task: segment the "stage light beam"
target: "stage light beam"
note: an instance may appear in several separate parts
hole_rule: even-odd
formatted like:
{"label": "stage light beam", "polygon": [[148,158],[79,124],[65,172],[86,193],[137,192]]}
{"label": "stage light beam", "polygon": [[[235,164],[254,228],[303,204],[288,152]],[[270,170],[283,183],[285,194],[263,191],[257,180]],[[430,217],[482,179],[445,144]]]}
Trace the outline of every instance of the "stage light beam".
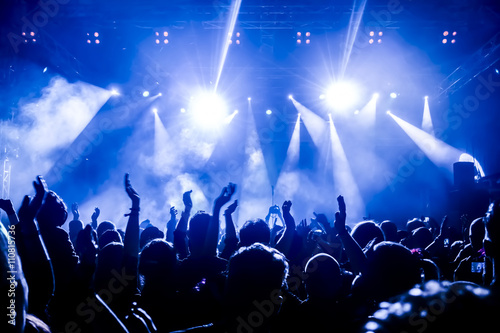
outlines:
{"label": "stage light beam", "polygon": [[422,130],[432,135],[434,135],[434,131],[433,126],[428,100],[428,96],[425,96],[424,101],[424,108],[422,122]]}

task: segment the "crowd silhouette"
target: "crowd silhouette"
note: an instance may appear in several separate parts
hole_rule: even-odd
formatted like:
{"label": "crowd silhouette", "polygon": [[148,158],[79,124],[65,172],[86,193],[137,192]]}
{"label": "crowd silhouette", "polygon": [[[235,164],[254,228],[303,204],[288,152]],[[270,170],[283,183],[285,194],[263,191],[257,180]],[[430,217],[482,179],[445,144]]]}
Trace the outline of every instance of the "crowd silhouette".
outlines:
{"label": "crowd silhouette", "polygon": [[[121,230],[111,221],[99,221],[100,211],[97,207],[87,223],[82,220],[76,202],[70,209],[58,194],[50,190],[41,175],[33,182],[34,196],[25,196],[17,212],[10,199],[0,199],[0,207],[8,217],[8,224],[0,226],[3,319],[0,332],[239,332],[243,333],[304,331],[309,332],[465,332],[489,330],[495,324],[498,311],[498,274],[500,255],[500,203],[494,200],[485,214],[470,221],[466,215],[461,217],[461,229],[445,215],[440,223],[431,217],[409,219],[405,227],[399,230],[396,223],[389,221],[360,221],[351,228],[346,224],[348,209],[342,196],[337,197],[338,212],[331,217],[318,213],[297,223],[291,213],[292,201],[270,207],[267,217],[251,216],[238,230],[231,216],[244,202],[235,201],[236,184],[228,183],[214,201],[212,212],[193,211],[192,190],[181,194],[184,207],[180,213],[172,206],[165,230],[158,228],[159,222],[140,219],[141,200],[126,173],[124,184],[131,206],[125,230]],[[220,222],[222,210],[226,227],[221,231]]]}

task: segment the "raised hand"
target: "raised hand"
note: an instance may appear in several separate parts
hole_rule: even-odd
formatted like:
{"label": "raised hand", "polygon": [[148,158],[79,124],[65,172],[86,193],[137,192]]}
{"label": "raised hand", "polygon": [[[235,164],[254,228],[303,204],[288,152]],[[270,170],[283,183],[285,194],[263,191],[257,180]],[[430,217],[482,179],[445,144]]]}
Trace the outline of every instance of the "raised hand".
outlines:
{"label": "raised hand", "polygon": [[80,215],[79,212],[79,207],[77,203],[76,202],[72,204],[72,206],[73,220],[79,220]]}
{"label": "raised hand", "polygon": [[139,195],[138,194],[132,186],[129,178],[129,174],[127,172],[125,175],[125,189],[128,195],[132,202],[132,209],[139,209],[140,199]]}
{"label": "raised hand", "polygon": [[338,203],[339,211],[335,213],[335,217],[334,226],[338,233],[344,232],[346,229],[345,230],[346,216],[346,207],[345,202],[343,196],[339,195],[337,198]]}
{"label": "raised hand", "polygon": [[228,186],[224,187],[221,192],[221,193],[217,199],[216,197],[215,203],[215,207],[219,209],[228,202],[229,202],[236,189],[236,184],[230,183],[229,182]]}
{"label": "raised hand", "polygon": [[100,209],[97,207],[95,207],[93,214],[91,216],[91,220],[93,221],[97,221],[98,218],[100,214]]}
{"label": "raised hand", "polygon": [[33,186],[35,190],[35,195],[31,201],[32,209],[36,209],[38,212],[38,209],[41,205],[44,197],[45,195],[48,191],[48,187],[45,181],[42,176],[38,175],[35,181],[33,181]]}
{"label": "raised hand", "polygon": [[94,212],[91,216],[91,225],[94,230],[97,229],[98,224],[97,220],[100,214],[100,209],[97,207],[95,207]]}
{"label": "raised hand", "polygon": [[229,215],[233,213],[234,212],[238,205],[238,201],[236,199],[232,204],[227,207],[225,211],[225,214],[229,214]]}
{"label": "raised hand", "polygon": [[0,199],[0,209],[2,209],[7,215],[11,215],[15,213],[15,211],[11,200],[9,199]]}
{"label": "raised hand", "polygon": [[190,190],[185,192],[184,191],[183,197],[183,201],[185,208],[191,210],[193,205],[191,197],[192,190]]}
{"label": "raised hand", "polygon": [[290,210],[292,205],[292,202],[289,200],[286,201],[285,200],[282,206],[282,210],[284,215],[289,214],[290,214]]}
{"label": "raised hand", "polygon": [[175,220],[176,216],[177,216],[178,212],[173,205],[170,209],[171,220]]}

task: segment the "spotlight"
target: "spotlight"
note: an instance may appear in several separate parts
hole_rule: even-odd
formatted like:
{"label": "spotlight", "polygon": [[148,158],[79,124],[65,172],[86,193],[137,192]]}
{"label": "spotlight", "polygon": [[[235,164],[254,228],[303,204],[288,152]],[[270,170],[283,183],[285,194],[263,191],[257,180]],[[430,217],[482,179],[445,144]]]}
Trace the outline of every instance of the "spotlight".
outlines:
{"label": "spotlight", "polygon": [[111,95],[113,96],[117,96],[120,95],[117,89],[113,88],[111,91]]}
{"label": "spotlight", "polygon": [[45,67],[43,70],[43,73],[47,72],[48,68],[49,67]]}
{"label": "spotlight", "polygon": [[95,42],[96,44],[100,44],[100,40],[98,39],[96,39]]}
{"label": "spotlight", "polygon": [[251,101],[251,97],[248,97],[247,100],[250,101]]}
{"label": "spotlight", "polygon": [[379,45],[380,44],[382,43],[382,39],[378,39],[377,41]]}
{"label": "spotlight", "polygon": [[168,37],[168,32],[166,31],[164,31],[163,34],[164,37]]}
{"label": "spotlight", "polygon": [[306,44],[310,44],[310,39],[306,39]]}
{"label": "spotlight", "polygon": [[458,35],[457,34],[457,32],[455,31],[451,34],[454,36]]}
{"label": "spotlight", "polygon": [[297,32],[297,37],[301,37],[302,33],[301,35],[301,32]]}
{"label": "spotlight", "polygon": [[164,44],[168,44],[169,42],[169,40],[168,39],[164,39]]}
{"label": "spotlight", "polygon": [[193,100],[190,104],[189,109],[193,116],[193,120],[197,122],[200,126],[208,128],[213,128],[222,124],[228,115],[227,108],[225,103],[221,97],[217,95],[212,92],[205,92],[200,95]]}
{"label": "spotlight", "polygon": [[288,97],[290,100],[293,99],[293,95],[289,94],[291,95],[288,95]]}
{"label": "spotlight", "polygon": [[374,40],[373,39],[369,39],[369,44],[373,44]]}
{"label": "spotlight", "polygon": [[449,32],[448,31],[444,31],[443,34],[443,36],[448,36]]}
{"label": "spotlight", "polygon": [[150,93],[149,91],[144,91],[142,95],[144,96],[142,97],[147,97],[151,94]]}
{"label": "spotlight", "polygon": [[498,68],[494,68],[496,69],[494,70],[497,75],[499,75],[500,74],[500,70]]}
{"label": "spotlight", "polygon": [[370,31],[369,34],[369,36],[373,37],[375,33],[373,32],[375,31]]}
{"label": "spotlight", "polygon": [[349,82],[337,82],[328,88],[326,95],[326,99],[329,105],[335,109],[346,109],[352,106],[358,99],[358,94],[357,87],[353,83]]}
{"label": "spotlight", "polygon": [[298,43],[296,44],[301,44],[301,40],[299,39],[298,38],[296,42]]}
{"label": "spotlight", "polygon": [[397,98],[397,93],[393,92],[391,92],[390,95],[390,97],[394,99]]}
{"label": "spotlight", "polygon": [[453,44],[457,41],[454,39],[452,39],[451,42]]}
{"label": "spotlight", "polygon": [[185,108],[181,108],[180,111],[181,113],[185,113],[186,111],[186,109]]}
{"label": "spotlight", "polygon": [[424,99],[427,100],[428,100],[428,96],[424,96]]}
{"label": "spotlight", "polygon": [[387,109],[386,114],[390,115],[392,113],[390,112],[392,111],[388,110]]}
{"label": "spotlight", "polygon": [[445,44],[447,43],[447,39],[446,38],[442,40],[442,43]]}
{"label": "spotlight", "polygon": [[159,44],[160,42],[159,38],[158,40],[157,38],[155,41],[156,44]]}
{"label": "spotlight", "polygon": [[381,30],[378,34],[380,37],[383,36],[383,32]]}
{"label": "spotlight", "polygon": [[152,110],[154,114],[157,114],[158,110],[157,108],[153,108]]}
{"label": "spotlight", "polygon": [[355,115],[359,114],[359,110],[355,110],[354,113]]}
{"label": "spotlight", "polygon": [[97,32],[95,32],[94,35],[94,37],[97,37],[95,38],[99,37],[99,33]]}
{"label": "spotlight", "polygon": [[161,97],[162,95],[161,91],[159,94],[158,92],[158,96]]}
{"label": "spotlight", "polygon": [[269,115],[273,114],[272,113],[272,110],[268,109],[267,111],[266,109],[266,114]]}
{"label": "spotlight", "polygon": [[237,114],[239,113],[239,110],[235,109],[237,110],[234,110],[234,113]]}
{"label": "spotlight", "polygon": [[306,32],[305,36],[306,34],[306,37],[310,37],[311,33],[310,32]]}

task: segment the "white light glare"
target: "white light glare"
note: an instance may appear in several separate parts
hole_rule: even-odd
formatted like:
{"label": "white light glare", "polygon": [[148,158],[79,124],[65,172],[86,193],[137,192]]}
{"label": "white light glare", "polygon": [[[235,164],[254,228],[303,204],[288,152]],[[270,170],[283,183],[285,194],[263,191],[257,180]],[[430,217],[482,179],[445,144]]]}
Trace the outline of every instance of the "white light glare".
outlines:
{"label": "white light glare", "polygon": [[111,91],[111,95],[116,96],[120,95],[120,94],[117,89],[114,89],[114,87]]}
{"label": "white light glare", "polygon": [[190,107],[190,110],[195,121],[200,125],[204,127],[214,127],[223,124],[225,119],[228,115],[227,108],[224,102],[221,97],[213,93],[205,93],[192,100]]}
{"label": "white light glare", "polygon": [[390,95],[390,97],[394,99],[397,98],[397,93],[393,92],[391,92]]}
{"label": "white light glare", "polygon": [[142,95],[144,96],[142,97],[148,97],[150,95],[149,91],[144,91]]}
{"label": "white light glare", "polygon": [[346,109],[350,107],[357,101],[358,97],[358,93],[357,88],[353,83],[349,82],[338,82],[329,87],[325,97],[329,105],[335,109]]}

